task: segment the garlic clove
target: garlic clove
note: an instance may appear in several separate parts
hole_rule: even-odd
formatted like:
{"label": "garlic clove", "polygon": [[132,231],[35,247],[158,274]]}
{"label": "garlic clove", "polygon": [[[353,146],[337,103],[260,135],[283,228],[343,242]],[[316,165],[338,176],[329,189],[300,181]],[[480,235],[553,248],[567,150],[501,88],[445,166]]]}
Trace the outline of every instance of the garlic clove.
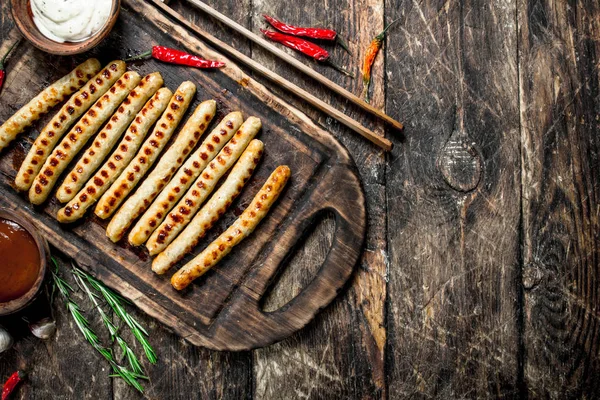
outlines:
{"label": "garlic clove", "polygon": [[44,318],[39,321],[35,323],[29,324],[29,328],[32,334],[38,338],[43,339],[41,340],[46,340],[52,337],[56,331],[56,325],[55,321],[50,318]]}
{"label": "garlic clove", "polygon": [[10,349],[12,346],[14,342],[12,337],[8,331],[3,327],[0,324],[0,353],[2,353]]}

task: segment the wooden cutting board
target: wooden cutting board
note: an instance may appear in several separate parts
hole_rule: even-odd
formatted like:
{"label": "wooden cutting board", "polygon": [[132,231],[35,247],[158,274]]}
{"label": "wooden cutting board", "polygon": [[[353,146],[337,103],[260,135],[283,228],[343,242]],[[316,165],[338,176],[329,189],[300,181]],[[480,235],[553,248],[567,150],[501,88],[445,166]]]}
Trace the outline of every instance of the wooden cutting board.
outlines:
{"label": "wooden cutting board", "polygon": [[[105,235],[106,222],[97,218],[91,213],[77,224],[67,226],[59,224],[54,217],[61,204],[54,198],[40,208],[30,205],[24,194],[19,194],[12,186],[16,172],[31,144],[50,116],[36,123],[0,155],[0,205],[30,216],[53,245],[73,258],[84,268],[193,344],[219,350],[246,350],[268,345],[284,338],[305,326],[319,311],[330,303],[349,278],[361,252],[366,226],[365,199],[354,163],[345,148],[328,133],[316,125],[305,115],[275,96],[228,60],[226,68],[218,71],[204,71],[159,63],[151,60],[129,66],[142,74],[160,70],[167,86],[173,90],[184,80],[191,80],[199,87],[192,109],[203,100],[216,99],[218,103],[217,121],[230,111],[241,110],[246,117],[253,115],[262,119],[263,129],[258,136],[265,144],[265,154],[252,179],[237,200],[210,233],[184,261],[191,259],[237,218],[237,214],[246,207],[274,168],[282,164],[290,165],[292,179],[271,212],[254,233],[216,267],[198,280],[187,291],[177,292],[171,287],[169,279],[173,272],[158,277],[150,270],[151,260],[144,247],[133,248],[124,242],[113,244]],[[87,57],[94,56],[105,62],[147,50],[156,44],[186,49],[207,58],[221,57],[142,0],[125,0],[118,23],[109,39],[91,53],[73,58],[50,56],[23,42],[11,56],[6,85],[0,98],[0,121],[3,121],[50,83],[62,76]],[[301,242],[309,227],[328,212],[335,216],[336,230],[328,255],[309,285],[279,310],[268,313],[262,310],[261,301],[272,287],[277,277],[285,268],[295,245]],[[9,32],[10,37],[17,37],[8,15],[1,15],[0,32]],[[7,5],[1,13],[9,14]]]}

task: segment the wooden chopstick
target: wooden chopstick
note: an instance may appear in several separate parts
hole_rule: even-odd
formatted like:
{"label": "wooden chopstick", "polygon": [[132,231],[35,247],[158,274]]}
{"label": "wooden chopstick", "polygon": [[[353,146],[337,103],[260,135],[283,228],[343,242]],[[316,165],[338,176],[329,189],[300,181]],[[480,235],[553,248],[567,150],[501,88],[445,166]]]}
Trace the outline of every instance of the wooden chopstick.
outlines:
{"label": "wooden chopstick", "polygon": [[380,110],[367,103],[362,99],[335,83],[282,50],[258,35],[224,15],[200,0],[185,0],[188,2],[260,46],[325,86],[339,95],[345,98],[361,108],[399,130],[403,130],[403,124],[395,120]]}
{"label": "wooden chopstick", "polygon": [[187,19],[165,4],[160,0],[149,0],[157,7],[170,16],[175,19],[185,27],[197,34],[216,48],[227,53],[240,61],[255,71],[293,93],[299,97],[361,135],[386,151],[390,151],[393,146],[392,142],[370,130],[345,114],[311,94],[260,64],[254,60],[188,21]]}

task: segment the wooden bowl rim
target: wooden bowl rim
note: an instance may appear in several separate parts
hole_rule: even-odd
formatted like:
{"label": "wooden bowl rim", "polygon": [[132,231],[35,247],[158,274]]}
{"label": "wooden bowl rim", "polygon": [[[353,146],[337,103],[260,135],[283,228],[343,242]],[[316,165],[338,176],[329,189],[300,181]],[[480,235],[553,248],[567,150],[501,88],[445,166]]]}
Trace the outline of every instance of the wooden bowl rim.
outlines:
{"label": "wooden bowl rim", "polygon": [[48,260],[50,253],[47,241],[39,232],[27,216],[16,210],[0,207],[0,218],[12,221],[16,223],[26,230],[33,238],[38,248],[40,259],[40,266],[36,280],[28,292],[19,298],[6,302],[0,304],[0,316],[11,314],[21,310],[31,303],[38,294],[42,286],[48,266]]}
{"label": "wooden bowl rim", "polygon": [[[51,54],[64,56],[80,54],[89,50],[96,46],[109,35],[117,21],[121,5],[121,0],[111,0],[113,2],[109,18],[100,31],[90,38],[80,42],[72,42],[62,43],[56,42],[44,36],[38,29],[30,14],[22,15],[16,12],[15,3],[24,1],[28,3],[31,0],[11,0],[11,11],[16,25],[21,33],[32,45],[41,50]],[[33,29],[40,35],[41,39],[31,34],[30,29]],[[23,18],[27,19],[28,25]]]}

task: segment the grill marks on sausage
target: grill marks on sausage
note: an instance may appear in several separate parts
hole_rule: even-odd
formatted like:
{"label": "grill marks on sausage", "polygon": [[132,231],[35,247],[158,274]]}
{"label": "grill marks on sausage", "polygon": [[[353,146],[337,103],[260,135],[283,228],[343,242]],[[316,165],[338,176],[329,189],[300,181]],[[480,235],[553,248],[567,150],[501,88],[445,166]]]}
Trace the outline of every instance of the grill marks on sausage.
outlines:
{"label": "grill marks on sausage", "polygon": [[[149,105],[152,104],[158,105],[150,115],[139,118],[140,124],[138,125],[132,124],[127,131],[124,138],[109,159],[91,179],[87,183],[76,198],[72,200],[67,206],[75,209],[74,205],[77,205],[77,212],[73,212],[71,216],[65,215],[66,207],[59,211],[59,218],[62,211],[63,216],[71,220],[75,220],[81,217],[85,212],[108,188],[112,179],[116,177],[120,168],[125,168],[126,164],[134,155],[127,155],[133,150],[127,145],[135,146],[142,140],[144,135],[167,105],[168,100],[172,94],[167,88],[163,88],[154,93],[151,99],[147,101],[143,109],[149,110]],[[116,196],[110,196],[100,208],[101,211],[110,212],[110,208],[116,204]],[[87,202],[79,204],[78,196],[83,193],[87,194]],[[131,128],[135,125],[140,131],[133,132]],[[126,147],[122,150],[120,146],[127,143]],[[137,116],[141,116],[139,112]]]}
{"label": "grill marks on sausage", "polygon": [[[48,126],[51,126],[59,132],[56,135],[54,131],[46,131],[46,136],[51,140],[39,139],[45,137],[41,134],[32,147],[32,151],[23,164],[23,173],[20,170],[17,179],[17,185],[20,186],[20,175],[25,181],[29,182],[29,177],[24,175],[31,175],[24,173],[28,168],[28,164],[36,166],[44,162],[46,156],[54,145],[56,140],[62,135],[62,131],[68,127],[64,125],[69,119],[68,115],[75,118],[83,112],[88,106],[84,103],[90,99],[90,94],[94,94],[98,90],[93,83],[95,81],[102,81],[100,77],[101,72],[94,80],[90,80],[79,92],[72,96],[64,107],[56,115]],[[82,86],[86,83],[83,81],[84,73],[79,69],[75,74],[79,81],[79,85]],[[86,78],[92,78],[92,73],[87,73]],[[111,82],[103,82],[107,87]],[[26,185],[20,188],[26,190]],[[63,146],[66,150],[69,146]],[[124,73],[124,63],[122,63],[123,68]]]}
{"label": "grill marks on sausage", "polygon": [[[104,121],[105,117],[100,115],[100,109],[106,115],[110,110],[103,110],[103,104],[102,99],[98,99],[94,105],[90,108],[68,135],[62,142],[61,148],[71,151],[67,154],[61,154],[55,148],[55,152],[64,163],[52,165],[54,174],[57,177],[61,174],[66,165],[75,155],[97,128],[95,127]],[[98,74],[91,82],[86,85],[91,95],[96,95],[93,97],[87,97],[87,101],[95,100],[103,95],[112,83],[112,80],[103,80]],[[78,96],[74,101],[78,109],[71,106],[66,106],[66,112],[74,117],[82,112],[85,106]],[[40,204],[48,196],[49,192],[42,192],[40,196],[32,196],[30,192],[30,200],[36,204]],[[49,191],[54,185],[57,180],[53,179],[48,186]],[[91,161],[87,158],[83,158],[83,164],[87,164]],[[129,75],[138,77],[136,73],[125,73]],[[118,96],[127,96],[127,92],[122,93]],[[114,101],[121,101],[117,97]]]}
{"label": "grill marks on sausage", "polygon": [[[291,172],[287,166],[279,166],[270,176],[265,184],[256,195],[249,206],[236,221],[201,253],[183,267],[172,277],[171,282],[176,289],[181,290],[212,267],[245,238],[250,235],[266,215],[271,207],[279,196],[288,181]],[[185,253],[191,249],[187,242],[178,247],[175,254],[162,253],[153,261],[153,270],[164,272],[182,257]],[[257,200],[260,195],[262,199],[266,185],[276,185],[276,188],[269,193],[267,200],[263,203]],[[186,239],[194,245],[203,234]],[[176,242],[186,233],[185,232],[177,238]]]}
{"label": "grill marks on sausage", "polygon": [[[168,183],[169,185],[133,228],[129,236],[129,242],[134,245],[142,245],[153,231],[154,226],[150,226],[148,222],[155,220],[157,226],[163,219],[157,215],[163,210],[165,202],[168,209],[179,198],[178,194],[188,188],[194,172],[189,168],[193,168],[189,161],[180,171],[176,177],[171,179],[188,155],[196,145],[216,111],[216,102],[208,101],[199,105],[181,130],[173,145],[162,158],[161,162],[148,178],[146,182],[140,187],[134,196],[134,200],[128,200],[128,204],[141,203],[135,196],[140,193],[138,197],[145,196],[152,201],[158,193],[156,190],[150,194],[152,183],[160,188]],[[134,206],[137,210],[133,213],[139,215],[140,207]],[[193,156],[189,159],[194,159],[198,156]]]}
{"label": "grill marks on sausage", "polygon": [[[162,76],[158,73],[152,73],[141,80],[140,84],[130,91],[128,95],[99,134],[94,142],[93,147],[88,150],[87,155],[92,157],[98,153],[98,158],[93,158],[93,162],[89,164],[84,169],[81,160],[75,168],[81,176],[80,183],[63,183],[56,196],[62,201],[68,201],[71,197],[66,191],[70,184],[75,191],[79,190],[83,184],[90,176],[97,167],[99,162],[104,158],[113,146],[118,137],[144,105],[142,102],[147,100],[156,93],[163,83]],[[111,98],[111,95],[106,94],[101,98],[107,105]],[[143,82],[151,82],[153,86],[147,86],[147,89],[141,89]],[[96,103],[96,107],[102,108],[102,103],[100,99]],[[116,154],[113,158],[119,161],[122,157]],[[128,82],[130,73],[126,74]]]}
{"label": "grill marks on sausage", "polygon": [[[202,228],[203,224],[212,226],[230,205],[234,198],[238,196],[247,177],[248,172],[254,170],[255,160],[259,159],[264,145],[258,140],[253,140],[246,150],[243,143],[234,147],[235,151],[229,148],[229,156],[223,149],[215,158],[216,162],[210,162],[208,166],[196,181],[193,187],[179,202],[174,209],[151,237],[147,245],[151,255],[156,254],[164,249],[169,243],[181,252],[182,243],[205,232],[207,228]],[[219,180],[229,169],[243,150],[243,153],[232,171],[221,187],[194,217],[194,222],[189,225],[191,218],[209,195]],[[175,241],[179,241],[178,233],[184,229],[187,235],[176,244],[170,242],[176,237]],[[166,267],[164,262],[159,261],[157,265],[163,265],[157,267],[160,274]],[[252,139],[256,131],[251,130],[246,139],[246,143]],[[167,225],[171,226],[170,230],[165,229]],[[211,169],[212,173],[208,173],[207,169]]]}
{"label": "grill marks on sausage", "polygon": [[[131,171],[132,175],[121,175],[120,179],[125,179],[125,181],[131,184],[127,189],[123,188],[124,191],[117,196],[117,187],[111,188],[105,195],[107,198],[113,195],[119,198],[124,197],[125,193],[132,188],[140,177],[136,177],[135,175],[142,173],[142,169],[149,168],[164,145],[167,138],[164,132],[155,129],[155,133],[152,139],[146,141],[137,155],[124,173],[128,170]],[[153,98],[142,110],[140,115],[136,116],[136,124],[142,122],[142,117],[154,109],[154,101],[158,100]],[[167,123],[169,114],[171,117],[170,121],[176,120],[171,112],[166,111],[157,124],[158,128],[163,124],[168,127],[174,123]],[[182,94],[176,93],[165,106],[171,110],[178,94],[183,100],[184,98]],[[119,203],[115,202],[108,208],[108,212],[104,211],[104,213],[107,217],[113,210],[110,208]],[[128,130],[132,134],[136,134],[138,129],[132,125],[133,129]],[[99,204],[105,200],[103,196]],[[130,137],[126,142],[132,141]],[[97,208],[96,213],[100,210]],[[177,105],[177,109],[181,108]],[[153,139],[155,135],[157,139]],[[120,146],[124,146],[123,142]],[[112,191],[112,195],[108,195]],[[180,110],[179,112],[186,110]],[[175,127],[171,127],[173,130]]]}

